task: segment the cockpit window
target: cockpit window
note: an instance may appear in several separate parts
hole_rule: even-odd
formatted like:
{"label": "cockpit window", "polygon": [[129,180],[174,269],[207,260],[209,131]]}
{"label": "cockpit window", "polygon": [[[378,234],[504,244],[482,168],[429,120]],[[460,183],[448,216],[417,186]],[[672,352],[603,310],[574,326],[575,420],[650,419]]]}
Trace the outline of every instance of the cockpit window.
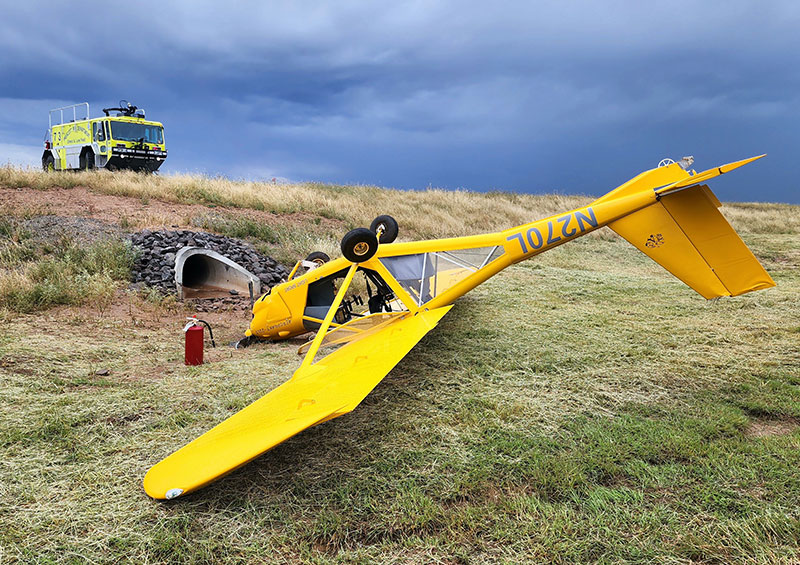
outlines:
{"label": "cockpit window", "polygon": [[449,289],[503,255],[504,249],[499,246],[388,257],[380,259],[384,265],[406,291],[410,294],[417,304],[421,305]]}

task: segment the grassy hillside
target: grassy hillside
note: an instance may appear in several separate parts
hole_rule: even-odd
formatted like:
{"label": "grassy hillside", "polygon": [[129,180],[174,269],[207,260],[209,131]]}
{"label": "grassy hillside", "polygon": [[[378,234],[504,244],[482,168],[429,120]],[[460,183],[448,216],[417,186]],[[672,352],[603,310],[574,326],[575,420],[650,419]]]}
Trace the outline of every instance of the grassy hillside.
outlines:
{"label": "grassy hillside", "polygon": [[[607,229],[512,267],[460,300],[449,314],[353,413],[302,433],[219,482],[173,504],[148,500],[140,482],[150,465],[287,379],[299,362],[296,342],[208,351],[209,365],[184,367],[181,328],[186,311],[176,302],[125,290],[126,247],[114,240],[41,242],[24,222],[45,214],[89,216],[124,231],[162,225],[200,228],[245,238],[287,263],[314,249],[336,251],[341,234],[387,212],[399,219],[402,239],[475,233],[507,227],[585,203],[589,198],[437,191],[403,192],[373,187],[247,183],[197,177],[151,177],[132,174],[56,174],[0,169],[0,562],[271,562],[444,563],[546,562],[797,563],[800,551],[800,206],[726,203],[723,211],[779,285],[774,289],[708,303]],[[224,312],[208,316],[220,343],[238,338],[248,324],[247,315]],[[49,288],[51,299],[9,298],[16,289]],[[724,200],[724,177],[713,186]],[[62,273],[57,286],[48,272]]]}

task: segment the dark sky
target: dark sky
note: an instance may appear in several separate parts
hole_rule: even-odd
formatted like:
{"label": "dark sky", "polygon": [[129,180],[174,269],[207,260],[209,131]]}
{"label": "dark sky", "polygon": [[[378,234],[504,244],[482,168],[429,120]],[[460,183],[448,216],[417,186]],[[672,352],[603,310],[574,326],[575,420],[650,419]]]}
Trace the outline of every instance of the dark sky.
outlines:
{"label": "dark sky", "polygon": [[162,172],[197,172],[234,178],[308,180],[421,189],[429,186],[455,189],[602,194],[664,158],[694,155],[697,171],[765,152],[769,156],[712,184],[721,200],[800,202],[796,172],[800,149],[800,1],[635,2],[631,1],[479,2],[429,1],[384,3],[361,1],[313,2],[26,2],[5,5],[0,27],[0,162],[38,165],[49,108],[88,100],[94,116],[123,98],[146,109],[149,118],[164,122],[170,155]]}

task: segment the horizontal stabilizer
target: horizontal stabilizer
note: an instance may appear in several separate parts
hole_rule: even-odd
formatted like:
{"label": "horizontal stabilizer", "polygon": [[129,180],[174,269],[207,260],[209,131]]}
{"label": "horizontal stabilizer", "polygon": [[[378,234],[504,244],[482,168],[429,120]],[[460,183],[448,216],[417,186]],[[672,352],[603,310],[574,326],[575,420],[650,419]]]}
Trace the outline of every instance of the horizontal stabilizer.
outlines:
{"label": "horizontal stabilizer", "polygon": [[656,193],[663,196],[679,190],[694,186],[743,166],[766,156],[766,154],[761,155],[722,165],[687,177],[658,189]]}
{"label": "horizontal stabilizer", "polygon": [[707,299],[723,296],[734,296],[774,286],[774,282],[734,230],[718,210],[720,203],[707,186],[695,185],[684,189],[668,192],[655,203],[609,224],[613,230]]}

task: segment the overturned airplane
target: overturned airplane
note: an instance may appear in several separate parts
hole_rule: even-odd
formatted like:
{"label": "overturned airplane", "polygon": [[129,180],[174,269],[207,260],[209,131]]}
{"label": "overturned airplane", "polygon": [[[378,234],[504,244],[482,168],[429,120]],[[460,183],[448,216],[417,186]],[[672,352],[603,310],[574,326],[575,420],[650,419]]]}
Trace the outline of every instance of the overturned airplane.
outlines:
{"label": "overturned airplane", "polygon": [[[291,379],[152,467],[143,479],[146,493],[156,499],[172,499],[203,487],[305,429],[352,411],[407,353],[441,320],[456,299],[511,265],[544,252],[606,225],[707,299],[738,295],[776,285],[719,211],[720,203],[704,182],[758,159],[761,155],[697,173],[687,170],[693,160],[689,158],[644,172],[586,206],[500,232],[439,240],[393,243],[399,229],[391,216],[378,216],[370,228],[358,228],[345,235],[341,244],[343,257],[332,261],[319,252],[298,263],[286,282],[276,286],[254,304],[252,320],[244,341],[285,339],[314,330],[317,335],[298,351],[305,357]],[[348,292],[356,276],[363,276],[366,299]]]}

